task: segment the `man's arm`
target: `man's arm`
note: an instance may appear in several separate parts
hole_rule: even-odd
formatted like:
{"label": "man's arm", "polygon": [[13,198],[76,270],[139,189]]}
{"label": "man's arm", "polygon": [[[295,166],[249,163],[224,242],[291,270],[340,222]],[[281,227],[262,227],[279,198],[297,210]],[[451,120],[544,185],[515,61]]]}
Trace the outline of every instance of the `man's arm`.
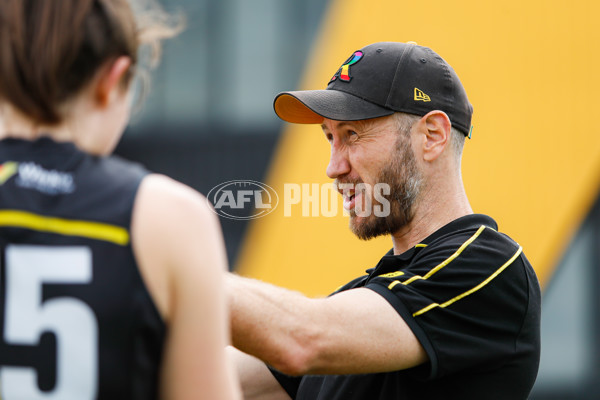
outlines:
{"label": "man's arm", "polygon": [[244,400],[290,400],[290,396],[286,392],[268,369],[264,362],[254,357],[244,353],[228,345],[227,352],[228,357],[232,364],[237,366],[238,376],[241,383]]}
{"label": "man's arm", "polygon": [[318,374],[349,374],[382,372],[410,368],[426,362],[428,358],[425,351],[409,327],[396,311],[382,296],[366,288],[354,289],[321,299],[310,299],[298,293],[228,273],[227,287],[231,309],[233,344],[240,350],[258,357],[282,372],[291,375]]}

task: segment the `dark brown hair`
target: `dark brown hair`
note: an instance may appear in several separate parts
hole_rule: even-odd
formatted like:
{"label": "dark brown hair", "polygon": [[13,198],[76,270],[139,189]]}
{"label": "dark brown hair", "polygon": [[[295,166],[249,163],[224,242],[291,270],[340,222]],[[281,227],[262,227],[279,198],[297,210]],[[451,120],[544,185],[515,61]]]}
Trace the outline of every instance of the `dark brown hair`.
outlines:
{"label": "dark brown hair", "polygon": [[[133,67],[138,63],[138,47],[145,42],[157,43],[160,39],[175,35],[177,28],[171,29],[165,24],[166,18],[147,18],[148,15],[160,16],[162,12],[155,9],[143,19],[145,26],[141,26],[127,0],[0,0],[0,100],[9,102],[23,114],[42,125],[56,125],[64,119],[59,107],[80,92],[92,79],[99,69],[107,62],[121,56],[131,57]],[[128,85],[133,75],[130,70],[123,84]]]}

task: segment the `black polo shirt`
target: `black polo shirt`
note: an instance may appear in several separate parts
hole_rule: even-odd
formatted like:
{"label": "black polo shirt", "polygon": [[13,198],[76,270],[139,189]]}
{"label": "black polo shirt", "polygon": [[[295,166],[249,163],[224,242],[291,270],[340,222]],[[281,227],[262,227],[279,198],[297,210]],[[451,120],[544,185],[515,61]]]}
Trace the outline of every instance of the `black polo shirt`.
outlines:
{"label": "black polo shirt", "polygon": [[412,369],[374,374],[289,377],[273,370],[273,374],[292,398],[300,400],[404,399],[457,399],[515,400],[527,398],[537,375],[540,352],[540,288],[534,271],[522,251],[522,247],[504,234],[498,232],[495,221],[484,215],[468,215],[446,225],[401,255],[386,254],[374,268],[366,271],[368,275],[355,279],[337,291],[342,291],[365,287],[377,292],[391,304],[412,330],[428,354],[430,362]]}

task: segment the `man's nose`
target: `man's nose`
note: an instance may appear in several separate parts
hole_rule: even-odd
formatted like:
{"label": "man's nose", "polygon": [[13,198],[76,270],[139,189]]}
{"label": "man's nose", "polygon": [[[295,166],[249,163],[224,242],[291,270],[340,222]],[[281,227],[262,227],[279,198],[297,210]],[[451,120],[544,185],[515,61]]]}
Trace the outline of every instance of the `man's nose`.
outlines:
{"label": "man's nose", "polygon": [[349,173],[351,169],[350,164],[347,157],[347,152],[342,149],[335,143],[333,143],[331,148],[331,152],[330,161],[326,169],[326,173],[329,178],[334,179]]}

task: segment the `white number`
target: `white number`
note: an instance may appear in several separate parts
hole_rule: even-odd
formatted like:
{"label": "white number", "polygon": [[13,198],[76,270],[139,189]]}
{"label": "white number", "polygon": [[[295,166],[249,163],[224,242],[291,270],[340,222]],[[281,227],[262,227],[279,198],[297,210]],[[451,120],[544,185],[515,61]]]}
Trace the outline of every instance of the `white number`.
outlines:
{"label": "white number", "polygon": [[42,284],[84,284],[92,281],[92,262],[90,249],[85,247],[65,247],[19,246],[12,245],[6,248],[6,306],[4,339],[8,344],[19,345],[37,345],[43,332],[51,332],[56,336],[57,359],[56,384],[53,390],[44,392],[39,389],[37,383],[37,372],[34,368],[18,367],[0,367],[0,378],[3,400],[23,399],[34,400],[42,399],[47,400],[95,399],[97,391],[97,321],[90,307],[78,299],[63,297],[42,301]]}

